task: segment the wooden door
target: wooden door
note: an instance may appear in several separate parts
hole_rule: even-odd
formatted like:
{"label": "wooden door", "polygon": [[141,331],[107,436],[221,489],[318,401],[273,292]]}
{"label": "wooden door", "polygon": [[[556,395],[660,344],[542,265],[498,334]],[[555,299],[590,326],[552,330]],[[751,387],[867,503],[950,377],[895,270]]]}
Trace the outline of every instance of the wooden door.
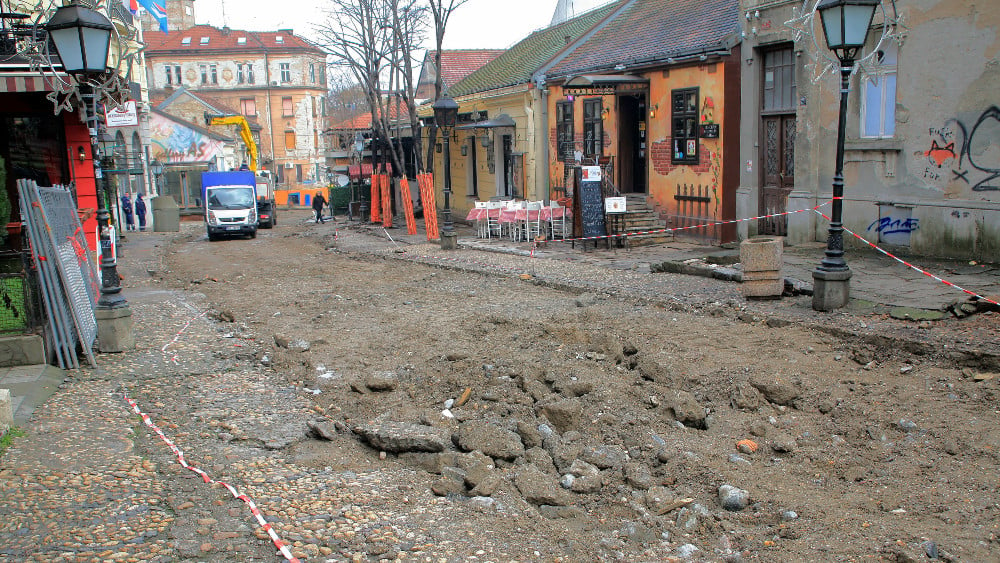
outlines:
{"label": "wooden door", "polygon": [[787,236],[787,204],[788,196],[794,187],[794,153],[796,126],[795,114],[767,116],[763,118],[763,139],[761,199],[761,214],[770,216],[761,219],[758,228],[761,235]]}

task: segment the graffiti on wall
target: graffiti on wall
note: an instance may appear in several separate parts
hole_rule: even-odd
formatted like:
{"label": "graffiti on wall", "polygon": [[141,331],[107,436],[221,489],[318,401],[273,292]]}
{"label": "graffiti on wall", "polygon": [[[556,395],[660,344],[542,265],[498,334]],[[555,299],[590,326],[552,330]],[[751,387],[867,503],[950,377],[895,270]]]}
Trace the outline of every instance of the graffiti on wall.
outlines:
{"label": "graffiti on wall", "polygon": [[956,182],[970,186],[971,191],[1000,191],[1000,107],[991,106],[980,114],[975,123],[970,126],[958,119],[949,119],[939,128],[929,128],[930,143],[923,155],[926,159],[923,177],[930,181],[944,183]]}
{"label": "graffiti on wall", "polygon": [[919,228],[919,219],[910,217],[901,218],[886,216],[878,219],[870,224],[867,230],[870,232],[874,231],[882,236],[903,233],[911,233]]}
{"label": "graffiti on wall", "polygon": [[211,161],[222,154],[224,143],[158,114],[153,114],[150,121],[151,141],[153,156],[162,162],[175,164],[205,162]]}

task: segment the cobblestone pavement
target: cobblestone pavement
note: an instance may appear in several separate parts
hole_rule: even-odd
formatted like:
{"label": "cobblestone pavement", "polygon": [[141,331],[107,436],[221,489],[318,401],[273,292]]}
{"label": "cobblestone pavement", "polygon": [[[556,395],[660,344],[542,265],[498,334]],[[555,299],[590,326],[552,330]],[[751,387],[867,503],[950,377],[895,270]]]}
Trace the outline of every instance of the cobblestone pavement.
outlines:
{"label": "cobblestone pavement", "polygon": [[[99,356],[100,368],[72,370],[52,398],[38,407],[24,429],[28,437],[16,440],[0,459],[0,558],[12,561],[274,561],[293,556],[312,560],[378,557],[458,561],[477,556],[511,560],[500,540],[463,540],[462,517],[490,509],[470,503],[462,506],[431,494],[422,476],[405,467],[382,464],[379,473],[356,473],[315,463],[315,453],[292,444],[306,434],[305,422],[312,414],[308,401],[270,369],[250,326],[214,323],[202,294],[165,290],[152,275],[163,268],[160,257],[172,233],[135,233],[125,245],[120,265],[134,322],[137,347],[133,352]],[[530,277],[553,286],[657,298],[685,309],[707,309],[742,301],[737,284],[690,276],[648,276],[630,255],[596,253],[533,261],[518,253],[487,252],[466,248],[447,254],[428,242],[403,241],[340,223],[324,226],[340,251],[375,253],[448,267]],[[800,300],[759,304],[752,314],[793,316],[805,322],[827,322],[835,317],[814,315]],[[408,528],[404,515],[415,512],[438,524],[434,530]],[[274,538],[254,518],[258,508],[263,522],[274,523]],[[523,532],[544,541],[544,525]],[[284,554],[276,552],[275,537],[289,544]],[[849,315],[836,315],[837,322],[856,323]],[[203,476],[182,466],[181,460],[205,472]],[[200,228],[200,224],[182,223],[185,232]],[[155,425],[174,448],[153,430]],[[332,447],[358,447],[346,442]]]}

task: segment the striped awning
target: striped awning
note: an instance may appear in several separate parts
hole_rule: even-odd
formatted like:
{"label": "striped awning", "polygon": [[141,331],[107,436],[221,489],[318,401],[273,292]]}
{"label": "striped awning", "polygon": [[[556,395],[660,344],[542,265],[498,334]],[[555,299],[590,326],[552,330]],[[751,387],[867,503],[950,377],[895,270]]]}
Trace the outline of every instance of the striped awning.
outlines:
{"label": "striped awning", "polygon": [[20,73],[14,74],[4,73],[0,73],[0,93],[48,92],[56,90],[51,81],[51,77],[45,77],[36,73]]}

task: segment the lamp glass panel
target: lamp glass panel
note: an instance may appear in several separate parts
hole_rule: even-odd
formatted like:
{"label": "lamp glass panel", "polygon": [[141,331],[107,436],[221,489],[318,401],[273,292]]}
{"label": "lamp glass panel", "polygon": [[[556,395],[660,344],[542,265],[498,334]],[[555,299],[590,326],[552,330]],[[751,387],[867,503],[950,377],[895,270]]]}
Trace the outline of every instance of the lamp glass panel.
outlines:
{"label": "lamp glass panel", "polygon": [[871,5],[847,5],[843,7],[844,13],[844,43],[848,46],[860,46],[864,45],[868,31],[869,26],[873,16],[875,6]]}
{"label": "lamp glass panel", "polygon": [[843,7],[837,6],[820,11],[821,18],[828,48],[833,49],[841,47],[843,43],[842,22],[842,13]]}
{"label": "lamp glass panel", "polygon": [[108,30],[104,30],[84,27],[81,32],[85,48],[86,64],[86,69],[95,72],[102,72],[106,69],[110,39],[110,34]]}
{"label": "lamp glass panel", "polygon": [[58,53],[61,61],[66,72],[71,72],[83,70],[84,68],[83,54],[81,49],[80,38],[77,28],[67,28],[63,29],[50,30],[49,34],[55,44]]}

